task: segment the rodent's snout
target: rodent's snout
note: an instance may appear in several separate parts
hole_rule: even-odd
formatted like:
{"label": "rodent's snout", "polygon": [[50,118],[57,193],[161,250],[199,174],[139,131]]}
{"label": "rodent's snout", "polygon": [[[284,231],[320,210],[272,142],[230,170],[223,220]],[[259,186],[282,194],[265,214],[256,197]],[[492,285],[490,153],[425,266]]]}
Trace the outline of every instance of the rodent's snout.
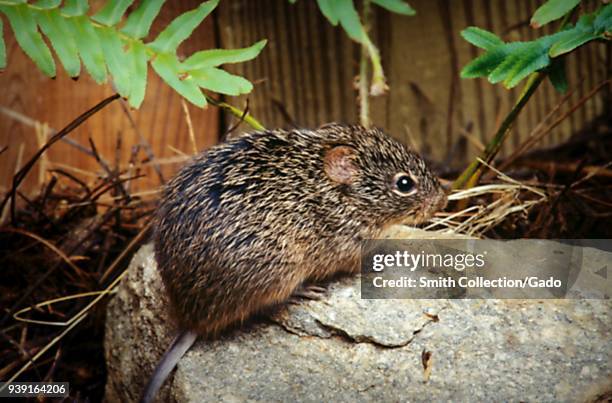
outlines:
{"label": "rodent's snout", "polygon": [[440,188],[440,189],[435,197],[434,195],[434,201],[432,204],[432,214],[436,212],[444,209],[447,205],[448,200],[446,192],[443,188]]}
{"label": "rodent's snout", "polygon": [[447,204],[447,197],[446,193],[443,188],[440,187],[437,191],[433,193],[425,199],[424,206],[420,214],[418,214],[416,221],[418,223],[422,223],[426,221],[430,218],[437,212],[444,209]]}

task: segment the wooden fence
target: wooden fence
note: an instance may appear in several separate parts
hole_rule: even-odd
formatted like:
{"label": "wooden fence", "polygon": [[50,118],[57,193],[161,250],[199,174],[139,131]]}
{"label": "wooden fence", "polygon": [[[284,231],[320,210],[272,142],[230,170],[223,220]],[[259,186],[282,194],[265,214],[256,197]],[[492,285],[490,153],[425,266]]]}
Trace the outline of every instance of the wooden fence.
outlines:
{"label": "wooden fence", "polygon": [[[372,35],[381,52],[390,88],[388,95],[371,100],[373,122],[432,158],[459,167],[478,152],[477,144],[486,142],[517,96],[519,89],[508,91],[483,79],[463,80],[459,78],[459,70],[480,52],[460,37],[460,30],[473,24],[497,33],[507,40],[532,39],[541,33],[528,26],[529,18],[542,1],[526,0],[409,0],[418,13],[415,17],[394,16],[375,7]],[[186,56],[196,50],[215,46],[242,47],[266,37],[270,42],[257,60],[227,67],[231,71],[245,76],[256,84],[249,98],[250,112],[268,127],[314,126],[331,121],[355,122],[358,117],[354,81],[358,68],[359,48],[349,40],[341,29],[332,27],[319,12],[315,0],[301,0],[292,5],[286,0],[222,0],[218,9],[180,49]],[[36,135],[42,131],[33,122],[46,123],[51,129],[60,129],[81,113],[113,92],[110,85],[98,86],[85,74],[77,81],[70,80],[62,70],[54,81],[43,76],[17,46],[6,24],[8,67],[0,76],[0,147],[9,146],[0,157],[0,189],[6,189],[16,168],[32,155],[44,140]],[[140,110],[127,112],[117,101],[70,134],[71,139],[88,148],[90,137],[102,156],[114,164],[116,155],[121,166],[127,165],[132,147],[145,141],[156,158],[164,161],[193,150],[180,97],[150,72],[146,99]],[[603,44],[591,44],[568,58],[568,72],[572,94],[561,112],[577,102],[599,83],[610,77],[611,48]],[[561,142],[574,132],[588,127],[594,118],[610,111],[609,85],[586,102],[585,106],[569,116],[545,141],[545,146]],[[519,118],[511,139],[502,152],[508,152],[536,126],[561,99],[547,83],[537,90],[536,96]],[[100,169],[95,159],[67,144],[60,142],[49,151],[46,164],[92,180]],[[195,140],[198,150],[217,142],[221,128],[226,127],[234,118],[219,119],[219,111],[212,106],[202,111],[190,105],[189,109],[196,135]],[[167,2],[153,29],[153,35],[180,13],[195,6],[197,1]],[[37,167],[20,190],[28,193],[39,191],[44,174],[37,174]],[[139,183],[142,188],[158,186],[159,180],[151,169]],[[246,97],[229,99],[235,106],[244,107]],[[179,165],[164,164],[164,174],[168,175]],[[548,34],[555,28],[552,24],[542,30]],[[142,151],[138,158],[147,158]],[[471,141],[459,141],[467,136]]]}

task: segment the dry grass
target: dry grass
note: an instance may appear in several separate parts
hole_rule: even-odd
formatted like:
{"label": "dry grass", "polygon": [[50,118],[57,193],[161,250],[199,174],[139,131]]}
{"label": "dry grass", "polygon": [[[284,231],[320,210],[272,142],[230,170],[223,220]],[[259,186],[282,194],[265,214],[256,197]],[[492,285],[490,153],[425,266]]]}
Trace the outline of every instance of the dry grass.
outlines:
{"label": "dry grass", "polygon": [[498,182],[474,187],[466,190],[455,191],[447,197],[451,202],[460,200],[469,201],[479,198],[488,202],[472,204],[461,210],[434,217],[424,229],[442,234],[451,233],[468,235],[474,237],[482,237],[512,215],[518,215],[527,216],[532,208],[549,200],[546,191],[537,187],[528,185],[515,180],[491,167],[488,168],[496,171]]}

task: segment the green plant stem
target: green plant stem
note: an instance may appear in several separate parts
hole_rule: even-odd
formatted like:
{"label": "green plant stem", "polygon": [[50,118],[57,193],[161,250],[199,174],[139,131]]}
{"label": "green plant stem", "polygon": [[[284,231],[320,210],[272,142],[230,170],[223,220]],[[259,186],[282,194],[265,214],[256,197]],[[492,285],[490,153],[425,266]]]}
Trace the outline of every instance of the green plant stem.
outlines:
{"label": "green plant stem", "polygon": [[[358,86],[359,108],[359,116],[361,125],[367,128],[369,128],[371,124],[369,114],[369,101],[368,56],[370,51],[366,45],[362,44],[361,48],[360,69]],[[369,29],[370,7],[370,0],[363,0],[363,26],[366,36]]]}
{"label": "green plant stem", "polygon": [[223,109],[227,111],[239,119],[241,119],[248,124],[254,129],[260,131],[266,130],[265,126],[264,126],[256,119],[249,113],[245,113],[241,110],[231,105],[221,101],[218,101],[211,97],[205,94],[206,100],[211,104],[215,106]]}
{"label": "green plant stem", "polygon": [[[490,163],[497,153],[510,130],[515,120],[522,109],[546,76],[545,73],[539,72],[531,75],[521,93],[517,102],[501,124],[493,139],[489,143],[485,149],[480,159]],[[482,172],[482,164],[477,158],[469,165],[455,181],[452,186],[453,189],[459,189],[465,187],[466,183],[468,188],[475,186],[479,179]],[[557,32],[561,31],[569,21],[576,9],[564,16],[559,25]]]}
{"label": "green plant stem", "polygon": [[369,29],[369,16],[370,12],[369,1],[364,1],[364,36],[362,46],[362,51],[366,49],[372,64],[372,79],[370,91],[370,96],[379,96],[385,94],[388,89],[379,51],[369,37],[367,33]]}
{"label": "green plant stem", "polygon": [[[518,100],[501,124],[491,141],[487,145],[480,159],[486,161],[487,163],[491,162],[499,150],[503,142],[510,131],[514,122],[521,111],[545,77],[544,73],[539,72],[531,75]],[[473,186],[481,176],[482,164],[478,158],[470,164],[454,182],[452,188],[457,189],[463,188],[468,183]]]}

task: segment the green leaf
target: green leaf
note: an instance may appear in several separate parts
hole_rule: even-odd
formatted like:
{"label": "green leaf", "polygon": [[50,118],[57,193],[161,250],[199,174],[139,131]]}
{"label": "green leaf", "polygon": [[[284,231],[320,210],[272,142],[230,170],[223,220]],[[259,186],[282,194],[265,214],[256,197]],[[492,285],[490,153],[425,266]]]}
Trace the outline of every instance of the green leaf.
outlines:
{"label": "green leaf", "polygon": [[596,14],[598,15],[600,14],[596,13],[594,14],[589,14],[581,15],[578,20],[574,28],[578,28],[583,31],[588,30],[593,30],[593,24],[596,17]]}
{"label": "green leaf", "polygon": [[341,25],[350,38],[360,43],[364,44],[367,40],[367,36],[361,23],[359,15],[355,8],[352,0],[335,0],[335,9]]}
{"label": "green leaf", "polygon": [[489,81],[494,84],[505,80],[507,76],[511,73],[515,66],[519,61],[521,57],[529,57],[528,55],[524,54],[526,42],[514,42],[516,43],[508,44],[508,48],[512,47],[515,48],[511,50],[507,49],[507,53],[505,58],[503,60],[488,76]]}
{"label": "green leaf", "polygon": [[85,15],[67,18],[67,26],[70,31],[78,49],[81,58],[85,67],[94,80],[99,84],[106,82],[107,73],[104,54],[100,45],[100,42],[93,26]]}
{"label": "green leaf", "polygon": [[558,19],[566,15],[580,3],[580,0],[549,0],[538,8],[532,17],[531,22],[531,27],[538,28],[550,22]]}
{"label": "green leaf", "polygon": [[66,71],[70,77],[76,77],[80,74],[81,65],[76,45],[65,20],[61,15],[58,9],[44,10],[37,13],[37,19],[42,31],[49,39],[54,49]]}
{"label": "green leaf", "polygon": [[335,26],[339,23],[339,18],[335,8],[335,4],[336,4],[334,0],[317,0],[318,7],[322,13],[330,23]]}
{"label": "green leaf", "polygon": [[174,52],[180,44],[185,40],[202,21],[207,15],[211,13],[218,4],[219,0],[211,0],[201,4],[198,8],[185,13],[174,19],[157,37],[153,42],[149,44],[151,48],[159,52]]}
{"label": "green leaf", "polygon": [[512,88],[518,84],[518,82],[532,73],[547,66],[550,61],[545,47],[537,42],[517,42],[508,45],[509,54],[502,63],[489,74],[488,78],[491,83],[497,83],[503,81],[504,86],[508,88]]}
{"label": "green leaf", "polygon": [[6,48],[4,38],[3,23],[1,18],[0,20],[0,69],[4,69],[5,68],[7,63],[6,54]]}
{"label": "green leaf", "polygon": [[571,29],[573,30],[563,32],[565,35],[556,43],[551,47],[549,52],[550,56],[554,58],[571,51],[583,44],[599,37],[591,32],[586,32],[575,29]]}
{"label": "green leaf", "polygon": [[61,0],[39,0],[33,4],[35,7],[43,9],[53,9],[58,7],[61,2]]}
{"label": "green leaf", "polygon": [[127,98],[130,97],[132,77],[131,78],[130,64],[126,62],[126,55],[123,49],[123,44],[117,32],[112,27],[96,27],[95,29],[106,60],[106,64],[111,75],[117,91],[122,96]]}
{"label": "green leaf", "polygon": [[411,16],[416,14],[415,10],[407,3],[402,0],[370,0],[375,4],[389,11],[399,14]]}
{"label": "green leaf", "polygon": [[461,36],[467,41],[473,45],[486,50],[490,50],[496,46],[503,45],[504,43],[499,37],[492,33],[483,29],[476,27],[469,27],[461,31]]}
{"label": "green leaf", "polygon": [[597,33],[601,33],[608,32],[612,31],[612,4],[608,4],[601,9],[598,13],[593,23],[594,28]]}
{"label": "green leaf", "polygon": [[104,25],[109,26],[113,26],[117,24],[121,19],[128,7],[132,4],[133,0],[109,0],[101,10],[93,16],[92,15],[92,20]]}
{"label": "green leaf", "polygon": [[64,15],[71,17],[81,16],[86,14],[89,8],[88,0],[65,0],[64,5],[61,11]]}
{"label": "green leaf", "polygon": [[188,70],[194,70],[217,66],[228,63],[236,63],[250,60],[256,57],[261,51],[268,41],[262,40],[247,48],[235,49],[215,49],[200,51],[195,53],[183,62],[183,67]]}
{"label": "green leaf", "polygon": [[554,60],[551,64],[549,71],[548,77],[551,83],[557,91],[561,93],[565,93],[568,89],[568,83],[565,71],[565,67],[564,58],[559,58]]}
{"label": "green leaf", "polygon": [[37,24],[33,14],[25,4],[11,6],[0,6],[0,10],[7,16],[18,43],[23,50],[34,62],[44,74],[51,77],[55,77],[56,73],[55,64],[51,52],[43,40],[37,28]]}
{"label": "green leaf", "polygon": [[234,96],[242,94],[246,94],[252,91],[253,85],[245,78],[231,74],[221,69],[213,67],[209,67],[204,69],[189,72],[196,84],[201,87],[218,93]]}
{"label": "green leaf", "polygon": [[508,54],[507,48],[500,47],[491,50],[473,60],[463,68],[460,74],[462,78],[470,78],[485,77],[487,76],[504,61]]}
{"label": "green leaf", "polygon": [[200,89],[193,79],[188,76],[183,79],[180,78],[181,73],[180,68],[180,64],[176,56],[168,53],[160,53],[151,63],[153,68],[160,77],[169,85],[185,98],[197,106],[202,107],[206,106],[206,100]]}
{"label": "green leaf", "polygon": [[146,1],[142,1],[137,9],[129,15],[125,25],[121,31],[126,34],[134,38],[143,38],[147,36],[153,21],[159,13],[160,10],[165,0],[150,0]]}
{"label": "green leaf", "polygon": [[148,57],[145,45],[141,41],[135,40],[130,40],[128,46],[126,53],[130,59],[131,65],[130,73],[131,83],[131,92],[128,100],[131,107],[138,108],[144,99],[146,90],[147,80]]}
{"label": "green leaf", "polygon": [[548,55],[545,50],[541,52],[531,54],[532,57],[520,57],[511,72],[506,77],[503,82],[504,86],[507,88],[513,88],[523,79],[535,72],[548,66],[550,62]]}

